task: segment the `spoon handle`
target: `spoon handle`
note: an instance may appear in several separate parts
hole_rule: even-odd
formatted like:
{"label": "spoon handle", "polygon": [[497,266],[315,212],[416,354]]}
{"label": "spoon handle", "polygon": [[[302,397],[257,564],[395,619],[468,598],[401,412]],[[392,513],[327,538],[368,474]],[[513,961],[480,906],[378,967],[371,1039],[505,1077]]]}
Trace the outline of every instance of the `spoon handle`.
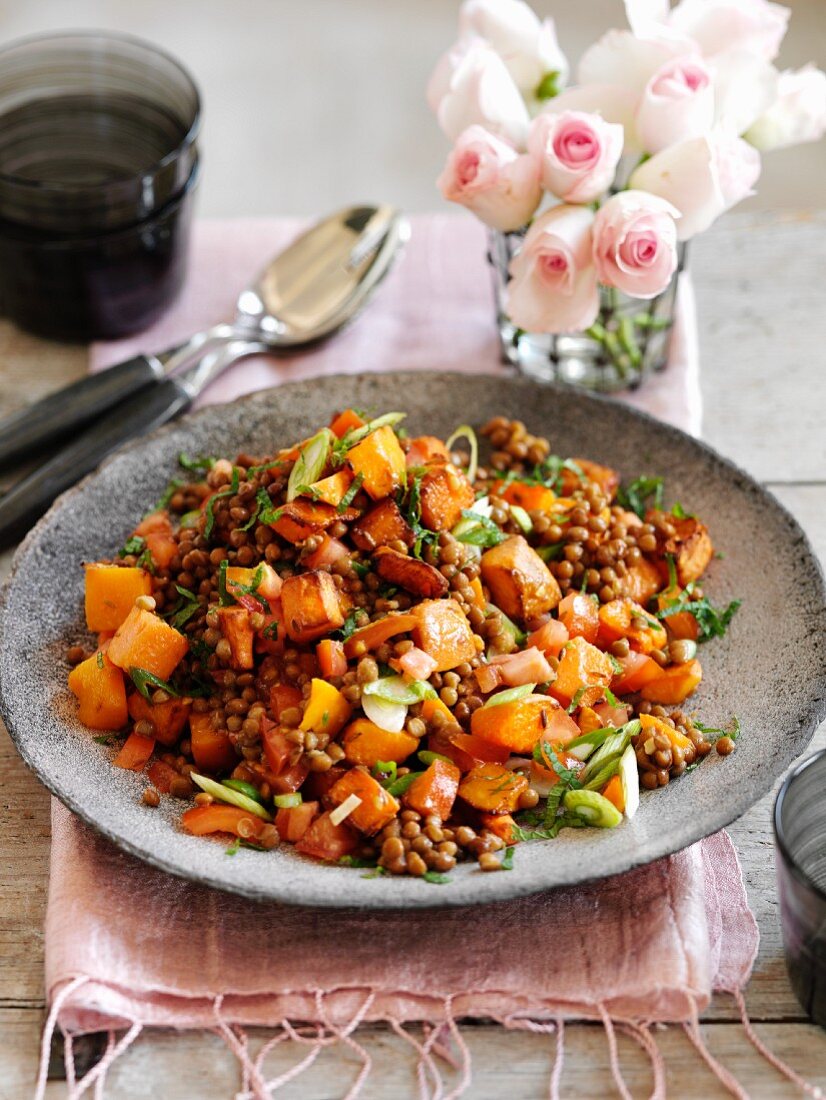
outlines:
{"label": "spoon handle", "polygon": [[16,412],[0,422],[0,468],[14,458],[31,456],[34,449],[69,436],[104,412],[143,388],[164,378],[164,369],[160,360],[154,356],[140,355],[93,375],[88,376]]}
{"label": "spoon handle", "polygon": [[187,409],[192,401],[192,394],[182,385],[174,380],[165,380],[149,387],[136,399],[128,398],[101,417],[45,463],[18,482],[0,498],[0,548],[23,535],[49,507],[57,496],[91,471],[113,451],[128,440],[150,432]]}

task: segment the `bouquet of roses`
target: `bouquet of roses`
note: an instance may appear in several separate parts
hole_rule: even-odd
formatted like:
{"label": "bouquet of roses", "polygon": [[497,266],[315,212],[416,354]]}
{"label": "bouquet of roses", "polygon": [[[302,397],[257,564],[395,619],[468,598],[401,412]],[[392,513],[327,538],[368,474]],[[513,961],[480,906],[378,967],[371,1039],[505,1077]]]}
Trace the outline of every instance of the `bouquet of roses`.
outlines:
{"label": "bouquet of roses", "polygon": [[568,333],[594,328],[600,309],[600,285],[639,299],[653,299],[667,287],[676,269],[678,244],[707,229],[718,216],[750,194],[761,172],[761,152],[820,138],[826,128],[826,75],[812,66],[782,73],[774,65],[790,12],[766,0],[682,0],[671,10],[668,0],[625,0],[629,30],[611,30],[584,52],[573,84],[551,20],[540,21],[524,0],[465,0],[460,13],[460,39],[438,63],[428,86],[428,100],[453,147],[438,183],[444,197],[467,207],[494,231],[524,231],[524,240],[510,262],[506,306],[511,322],[527,332]]}

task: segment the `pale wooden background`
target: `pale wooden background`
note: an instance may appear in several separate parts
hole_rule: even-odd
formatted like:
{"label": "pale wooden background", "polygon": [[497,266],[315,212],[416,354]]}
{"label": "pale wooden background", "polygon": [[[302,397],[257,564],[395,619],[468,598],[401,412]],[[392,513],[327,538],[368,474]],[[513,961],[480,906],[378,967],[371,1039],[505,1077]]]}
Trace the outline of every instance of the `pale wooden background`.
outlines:
{"label": "pale wooden background", "polygon": [[[822,284],[826,237],[826,214],[731,216],[695,244],[692,260],[698,294],[706,439],[770,486],[808,531],[822,560],[826,557],[826,379],[823,349],[826,339]],[[4,731],[0,730],[0,867],[0,1100],[17,1100],[30,1095],[43,1016],[42,951],[48,851],[48,796],[18,760]],[[766,798],[731,828],[743,866],[750,901],[761,930],[761,950],[746,999],[761,1038],[810,1080],[826,1090],[826,1032],[806,1023],[788,985],[781,951],[769,816],[772,798]],[[235,1066],[222,1041],[209,1035],[178,1036],[157,1034],[144,1036],[112,1071],[106,1094],[110,1100],[164,1097],[172,1100],[227,1100],[238,1086]],[[554,1040],[475,1023],[465,1027],[475,1066],[473,1100],[535,1100],[546,1093]],[[0,413],[83,372],[86,360],[82,351],[45,345],[0,326]],[[711,1051],[733,1071],[756,1100],[792,1097],[797,1091],[763,1062],[746,1040],[731,1002],[723,997],[705,1014],[703,1030]],[[605,1040],[600,1028],[581,1025],[568,1028],[563,1096],[594,1099],[614,1095]],[[407,1048],[385,1029],[369,1029],[363,1041],[375,1060],[374,1076],[364,1094],[366,1100],[417,1095]],[[657,1035],[668,1064],[669,1097],[706,1100],[727,1095],[700,1061],[678,1028]],[[351,1054],[327,1051],[308,1074],[284,1091],[288,1100],[330,1100],[343,1094],[356,1068]],[[652,1086],[648,1066],[633,1043],[619,1039],[623,1070],[634,1096],[647,1096]],[[272,1061],[274,1073],[284,1070],[296,1056],[286,1052]],[[62,1096],[64,1086],[54,1081],[47,1090],[48,1100]],[[820,730],[813,747],[826,745],[826,726]],[[9,554],[0,557],[0,574],[8,567]]]}

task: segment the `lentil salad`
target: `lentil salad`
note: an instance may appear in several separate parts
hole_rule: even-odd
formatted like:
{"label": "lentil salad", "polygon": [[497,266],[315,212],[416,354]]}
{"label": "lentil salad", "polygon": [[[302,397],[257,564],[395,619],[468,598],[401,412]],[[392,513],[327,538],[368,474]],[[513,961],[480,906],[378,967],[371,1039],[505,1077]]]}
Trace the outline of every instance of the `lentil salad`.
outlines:
{"label": "lentil salad", "polygon": [[637,810],[640,787],[654,791],[698,765],[714,744],[722,756],[732,751],[737,731],[708,730],[679,709],[703,677],[696,644],[723,633],[737,605],[716,612],[698,585],[714,553],[707,527],[677,505],[665,512],[660,481],[644,477],[622,488],[617,472],[584,459],[561,459],[520,423],[497,417],[482,429],[493,449],[486,467],[478,466],[476,434],[465,426],[446,442],[429,436],[406,438],[399,413],[368,420],[347,409],[310,439],[268,457],[179,459],[190,477],[173,481],[160,504],[138,525],[115,560],[86,564],[86,625],[99,636],[96,650],[76,645],[68,653],[81,721],[93,729],[129,731],[113,763],[145,774],[144,803],[153,807],[164,794],[193,802],[180,823],[190,834],[233,834],[234,842],[267,850],[288,841],[307,856],[439,881],[461,860],[476,859],[483,870],[508,869],[516,843],[584,825],[614,827]]}

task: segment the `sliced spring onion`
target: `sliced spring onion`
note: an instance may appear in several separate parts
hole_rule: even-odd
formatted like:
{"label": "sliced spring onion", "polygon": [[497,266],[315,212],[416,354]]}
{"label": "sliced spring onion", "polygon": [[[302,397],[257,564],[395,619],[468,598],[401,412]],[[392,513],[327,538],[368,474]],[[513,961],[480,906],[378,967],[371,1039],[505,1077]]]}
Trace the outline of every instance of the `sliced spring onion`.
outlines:
{"label": "sliced spring onion", "polygon": [[304,444],[290,474],[287,487],[286,499],[289,503],[297,496],[299,488],[306,485],[310,485],[319,479],[328,460],[330,450],[335,438],[329,428],[324,428]]}
{"label": "sliced spring onion", "polygon": [[247,796],[263,805],[263,801],[257,789],[251,784],[242,780],[231,779],[221,781],[223,786]]}
{"label": "sliced spring onion", "polygon": [[355,810],[361,805],[362,799],[355,794],[351,794],[338,806],[330,812],[329,821],[334,825],[339,825]]}
{"label": "sliced spring onion", "polygon": [[522,646],[528,635],[523,631],[507,616],[498,608],[491,604],[487,604],[485,611],[486,616],[496,612],[500,616],[505,627],[513,636],[518,646]]}
{"label": "sliced spring onion", "polygon": [[450,758],[442,754],[427,750],[417,752],[418,759],[426,766],[429,766],[437,760],[453,764]]}
{"label": "sliced spring onion", "polygon": [[534,683],[529,683],[506,689],[493,695],[485,702],[484,707],[487,708],[508,703],[532,694],[537,685]]}
{"label": "sliced spring onion", "polygon": [[607,763],[614,759],[619,760],[632,739],[639,731],[641,726],[638,720],[634,720],[610,733],[603,743],[589,759],[578,778],[586,785]]}
{"label": "sliced spring onion", "polygon": [[576,738],[565,745],[565,752],[582,761],[587,760],[592,753],[602,745],[609,735],[615,731],[613,727],[595,730]]}
{"label": "sliced spring onion", "polygon": [[637,759],[633,746],[629,745],[621,757],[619,772],[622,787],[625,806],[625,814],[629,819],[633,817],[639,807],[640,795],[639,775]]}
{"label": "sliced spring onion", "polygon": [[281,809],[293,808],[302,804],[303,798],[300,792],[296,791],[282,794],[278,794],[273,797],[273,801],[276,808]]}
{"label": "sliced spring onion", "polygon": [[395,797],[403,795],[416,779],[425,774],[424,772],[410,772],[397,779],[386,787],[387,792]]}
{"label": "sliced spring onion", "polygon": [[595,791],[579,790],[569,790],[565,795],[563,801],[565,810],[577,817],[588,825],[605,828],[612,828],[618,825],[622,819],[622,815],[610,801]]}
{"label": "sliced spring onion", "polygon": [[484,495],[477,499],[468,511],[475,514],[480,515],[486,518],[490,518],[493,510],[493,506],[488,496]]}
{"label": "sliced spring onion", "polygon": [[401,676],[389,676],[380,678],[362,686],[362,696],[373,696],[386,702],[412,705],[427,698],[436,698],[436,693],[429,683],[419,680],[407,681]]}
{"label": "sliced spring onion", "polygon": [[341,442],[348,449],[379,428],[388,425],[393,426],[406,418],[406,414],[401,412],[391,412],[382,415],[372,420],[360,427],[352,430],[346,434]]}
{"label": "sliced spring onion", "polygon": [[467,439],[470,453],[470,458],[466,474],[468,480],[472,483],[475,481],[478,464],[478,442],[474,429],[468,425],[461,425],[454,432],[446,442],[446,447],[449,453],[455,442],[462,438]]}
{"label": "sliced spring onion", "polygon": [[600,791],[613,776],[619,773],[621,757],[615,755],[601,766],[592,776],[590,779],[583,784],[584,789]]}
{"label": "sliced spring onion", "polygon": [[527,511],[520,506],[511,504],[509,508],[510,513],[514,521],[520,529],[525,535],[529,534],[533,529],[533,523]]}
{"label": "sliced spring onion", "polygon": [[362,695],[361,703],[363,711],[367,718],[384,731],[397,733],[402,731],[407,717],[407,708],[405,704],[390,702],[373,695]]}
{"label": "sliced spring onion", "polygon": [[207,777],[191,772],[190,777],[203,791],[217,800],[227,804],[233,805],[254,815],[268,822],[272,821],[272,816],[261,804],[242,793],[231,789]]}

